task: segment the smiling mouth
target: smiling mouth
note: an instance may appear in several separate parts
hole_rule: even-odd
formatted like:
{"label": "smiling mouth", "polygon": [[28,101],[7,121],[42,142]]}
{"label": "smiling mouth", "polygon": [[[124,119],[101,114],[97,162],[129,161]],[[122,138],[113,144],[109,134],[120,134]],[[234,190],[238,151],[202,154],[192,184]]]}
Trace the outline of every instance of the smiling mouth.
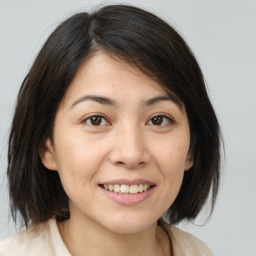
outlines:
{"label": "smiling mouth", "polygon": [[131,186],[124,184],[102,184],[99,186],[106,190],[114,193],[119,194],[135,195],[146,191],[153,187],[152,185],[145,184],[129,185]]}

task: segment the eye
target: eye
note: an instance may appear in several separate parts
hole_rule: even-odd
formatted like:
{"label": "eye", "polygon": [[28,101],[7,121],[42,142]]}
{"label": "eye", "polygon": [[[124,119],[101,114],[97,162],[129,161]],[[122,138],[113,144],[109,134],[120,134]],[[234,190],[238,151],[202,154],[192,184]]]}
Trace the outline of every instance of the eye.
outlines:
{"label": "eye", "polygon": [[167,116],[163,115],[158,115],[153,117],[148,121],[149,126],[150,125],[157,126],[167,126],[173,123],[174,123],[173,119]]}
{"label": "eye", "polygon": [[109,124],[109,123],[103,116],[99,115],[95,115],[88,117],[82,122],[88,124],[90,126],[104,126]]}

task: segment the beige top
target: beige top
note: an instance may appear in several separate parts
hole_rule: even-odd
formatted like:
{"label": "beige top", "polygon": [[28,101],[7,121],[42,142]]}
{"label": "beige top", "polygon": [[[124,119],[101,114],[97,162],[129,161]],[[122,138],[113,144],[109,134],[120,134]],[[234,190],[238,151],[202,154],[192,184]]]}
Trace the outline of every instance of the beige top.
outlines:
{"label": "beige top", "polygon": [[[46,222],[39,225],[38,229],[34,230],[31,228],[21,231],[7,238],[0,243],[0,256],[68,256],[72,256],[71,255],[64,243],[59,232],[55,218],[50,220]],[[197,238],[190,234],[179,229],[168,225],[161,221],[160,224],[166,231],[169,235],[172,245],[174,256],[212,256],[212,254],[206,245]]]}

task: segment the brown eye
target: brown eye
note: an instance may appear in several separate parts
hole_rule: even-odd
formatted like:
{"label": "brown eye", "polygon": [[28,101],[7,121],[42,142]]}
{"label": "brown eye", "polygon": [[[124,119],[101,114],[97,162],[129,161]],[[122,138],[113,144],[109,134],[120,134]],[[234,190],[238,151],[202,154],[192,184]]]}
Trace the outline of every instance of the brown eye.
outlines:
{"label": "brown eye", "polygon": [[152,124],[155,125],[161,125],[163,122],[163,117],[161,116],[158,116],[154,117],[150,120],[152,120]]}
{"label": "brown eye", "polygon": [[106,119],[103,116],[97,115],[89,117],[84,121],[89,125],[92,126],[102,126],[107,124],[107,123]]}
{"label": "brown eye", "polygon": [[149,124],[155,126],[166,126],[172,123],[173,123],[172,119],[169,117],[161,115],[157,116],[155,116],[149,120]]}

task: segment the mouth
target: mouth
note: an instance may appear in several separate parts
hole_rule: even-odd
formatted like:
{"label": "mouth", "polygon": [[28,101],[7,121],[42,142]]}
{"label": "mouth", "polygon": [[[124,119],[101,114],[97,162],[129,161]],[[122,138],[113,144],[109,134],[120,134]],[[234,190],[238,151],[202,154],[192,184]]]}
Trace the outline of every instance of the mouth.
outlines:
{"label": "mouth", "polygon": [[116,194],[123,195],[136,195],[147,191],[156,185],[142,184],[135,184],[131,185],[123,184],[100,184],[99,186],[105,190],[108,191],[112,192]]}
{"label": "mouth", "polygon": [[106,181],[103,183],[98,184],[99,187],[105,196],[119,204],[126,206],[133,206],[138,205],[144,201],[148,198],[153,194],[157,184],[153,183],[153,182],[142,179],[133,180],[121,179],[117,179],[110,181]]}

